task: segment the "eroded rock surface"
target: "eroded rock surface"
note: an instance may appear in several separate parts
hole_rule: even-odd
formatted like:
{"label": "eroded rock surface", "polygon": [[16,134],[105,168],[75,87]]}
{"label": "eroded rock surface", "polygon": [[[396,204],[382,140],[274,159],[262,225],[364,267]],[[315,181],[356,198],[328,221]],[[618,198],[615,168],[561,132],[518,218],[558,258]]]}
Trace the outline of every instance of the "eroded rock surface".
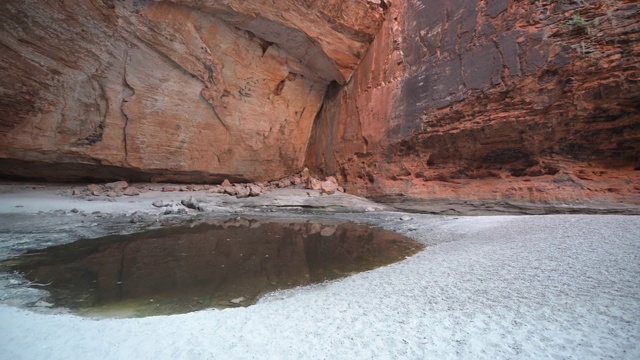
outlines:
{"label": "eroded rock surface", "polygon": [[409,0],[405,1],[352,0],[252,1],[229,0],[99,1],[32,2],[22,0],[0,3],[0,175],[65,180],[109,180],[197,182],[239,182],[284,179],[306,166],[323,175],[335,175],[348,192],[364,195],[405,195],[425,198],[562,201],[591,198],[640,204],[640,5],[630,0],[606,1]]}
{"label": "eroded rock surface", "polygon": [[401,195],[436,198],[493,199],[519,199],[539,201],[560,201],[597,198],[640,204],[640,6],[634,1],[505,1],[412,0],[394,3],[387,20],[353,78],[345,87],[333,87],[315,126],[308,152],[307,165],[317,171],[338,175],[349,192],[362,194]]}
{"label": "eroded rock surface", "polygon": [[279,178],[301,170],[312,124],[329,82],[344,83],[349,79],[383,20],[384,10],[380,4],[356,0],[254,1],[196,1],[192,0],[150,1],[73,0],[58,2],[36,2],[20,0],[0,3],[0,133],[0,174],[70,180],[84,178],[159,181],[220,181],[224,179],[257,181]]}

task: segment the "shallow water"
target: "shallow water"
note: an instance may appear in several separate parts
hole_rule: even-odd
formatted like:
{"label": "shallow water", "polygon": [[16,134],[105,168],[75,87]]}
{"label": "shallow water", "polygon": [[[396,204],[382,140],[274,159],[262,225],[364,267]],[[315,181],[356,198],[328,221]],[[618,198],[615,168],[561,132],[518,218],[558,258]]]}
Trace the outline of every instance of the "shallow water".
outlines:
{"label": "shallow water", "polygon": [[418,252],[423,246],[415,241],[393,232],[361,224],[349,223],[330,225],[315,223],[291,223],[263,222],[238,218],[211,224],[157,230],[123,236],[113,236],[90,240],[84,240],[27,253],[21,257],[2,262],[5,270],[19,272],[36,286],[47,290],[50,294],[48,301],[81,314],[118,317],[131,317],[181,313],[210,308],[219,308],[251,305],[267,292],[337,279],[398,261]]}

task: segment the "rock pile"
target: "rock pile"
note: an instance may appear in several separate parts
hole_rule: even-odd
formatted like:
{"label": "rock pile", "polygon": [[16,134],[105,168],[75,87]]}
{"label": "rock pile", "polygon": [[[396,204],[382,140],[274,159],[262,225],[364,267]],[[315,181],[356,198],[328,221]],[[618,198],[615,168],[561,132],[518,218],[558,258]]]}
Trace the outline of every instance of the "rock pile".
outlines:
{"label": "rock pile", "polygon": [[210,193],[226,194],[238,198],[256,197],[274,189],[289,188],[301,188],[320,191],[324,194],[330,195],[336,192],[345,192],[344,188],[339,185],[337,179],[331,175],[324,180],[321,180],[310,175],[309,170],[306,168],[299,173],[283,178],[267,182],[243,183],[233,183],[228,180],[224,180],[221,184],[130,184],[125,181],[119,181],[102,184],[90,184],[83,188],[77,188],[72,191],[72,195],[79,196],[104,196],[112,198],[124,196],[135,196],[148,191],[175,192],[185,192],[206,191]]}
{"label": "rock pile", "polygon": [[101,196],[103,195],[109,197],[132,196],[137,196],[143,191],[150,190],[147,188],[140,188],[131,185],[125,181],[118,181],[99,185],[101,184],[90,184],[86,186],[86,188],[75,189],[72,191],[72,195],[86,195]]}

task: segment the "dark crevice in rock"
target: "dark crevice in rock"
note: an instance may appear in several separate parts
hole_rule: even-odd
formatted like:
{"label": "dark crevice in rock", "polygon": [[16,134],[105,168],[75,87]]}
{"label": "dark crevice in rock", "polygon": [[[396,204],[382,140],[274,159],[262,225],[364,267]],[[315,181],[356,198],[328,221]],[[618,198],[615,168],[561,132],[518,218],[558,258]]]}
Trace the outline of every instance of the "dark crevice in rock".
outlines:
{"label": "dark crevice in rock", "polygon": [[284,89],[286,81],[286,79],[284,79],[280,81],[276,87],[273,92],[274,95],[278,96],[282,94],[282,92]]}
{"label": "dark crevice in rock", "polygon": [[129,156],[128,137],[128,128],[130,119],[126,112],[124,108],[125,104],[135,93],[134,89],[127,81],[127,65],[129,57],[129,53],[127,50],[124,55],[124,63],[122,77],[122,82],[123,94],[120,105],[120,110],[121,116],[124,122],[123,131],[123,146],[124,164],[129,164],[128,160]]}
{"label": "dark crevice in rock", "polygon": [[325,94],[321,105],[318,110],[310,133],[310,137],[305,154],[305,162],[306,166],[316,169],[321,174],[334,174],[336,170],[336,165],[335,154],[325,151],[326,148],[332,148],[333,139],[338,120],[337,114],[331,112],[336,108],[329,109],[329,105],[334,105],[335,101],[339,97],[344,86],[339,84],[335,80],[326,87]]}
{"label": "dark crevice in rock", "polygon": [[250,181],[241,175],[229,174],[220,174],[196,171],[188,171],[176,172],[169,170],[142,170],[117,166],[103,165],[96,162],[92,163],[88,160],[84,162],[54,162],[26,161],[10,159],[0,159],[0,179],[56,181],[67,182],[98,182],[124,180],[135,182],[167,182],[203,184],[220,183],[226,179],[234,183],[244,183]]}

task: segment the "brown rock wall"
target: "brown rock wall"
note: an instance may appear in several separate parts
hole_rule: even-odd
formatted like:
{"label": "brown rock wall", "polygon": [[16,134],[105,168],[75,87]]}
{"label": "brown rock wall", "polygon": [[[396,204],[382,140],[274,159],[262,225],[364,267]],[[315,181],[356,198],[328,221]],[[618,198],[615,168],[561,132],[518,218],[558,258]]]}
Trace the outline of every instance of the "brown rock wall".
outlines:
{"label": "brown rock wall", "polygon": [[[640,71],[640,6],[634,1],[533,1],[529,2],[444,0],[432,1],[413,0],[392,5],[394,21],[387,21],[371,47],[380,53],[368,53],[348,85],[332,90],[329,103],[325,103],[313,133],[307,161],[310,167],[326,173],[337,173],[349,192],[364,194],[399,194],[423,197],[514,199],[561,201],[596,197],[640,203],[640,86],[638,75]],[[376,81],[371,73],[384,75],[385,81]],[[402,65],[389,67],[392,58]],[[385,34],[392,34],[398,45],[388,39]]]}

